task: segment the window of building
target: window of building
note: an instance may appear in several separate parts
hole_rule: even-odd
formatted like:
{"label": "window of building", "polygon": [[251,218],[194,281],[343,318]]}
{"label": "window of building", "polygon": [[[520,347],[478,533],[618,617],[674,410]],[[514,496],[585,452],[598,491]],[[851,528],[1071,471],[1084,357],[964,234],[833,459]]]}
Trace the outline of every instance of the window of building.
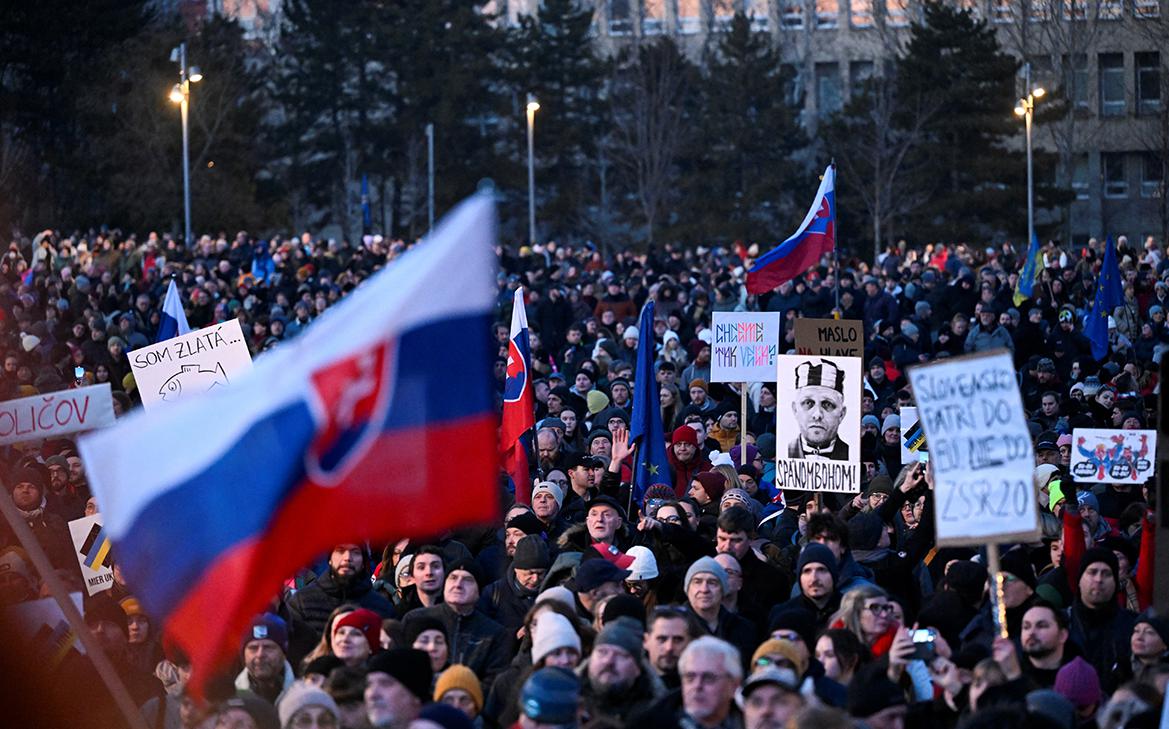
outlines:
{"label": "window of building", "polygon": [[632,31],[632,21],[630,5],[631,0],[609,0],[608,9],[609,31],[611,35],[629,35]]}
{"label": "window of building", "polygon": [[1126,173],[1125,157],[1124,153],[1101,153],[1101,164],[1103,172],[1104,192],[1105,197],[1112,198],[1123,198],[1128,196],[1128,183]]}
{"label": "window of building", "polygon": [[1011,23],[1014,19],[1014,10],[1012,0],[991,0],[991,6],[992,22],[1000,24]]}
{"label": "window of building", "polygon": [[1095,0],[1061,0],[1063,8],[1063,16],[1064,20],[1086,20],[1088,16],[1089,3]]}
{"label": "window of building", "polygon": [[1134,54],[1136,73],[1136,80],[1137,110],[1139,114],[1157,114],[1161,108],[1161,73],[1159,52],[1154,51]]}
{"label": "window of building", "polygon": [[805,25],[805,17],[803,0],[780,0],[782,10],[781,21],[783,29],[796,30],[803,29]]}
{"label": "window of building", "polygon": [[983,15],[982,0],[958,0],[958,5],[959,9],[965,12],[969,12],[972,18],[976,20],[981,19]]}
{"label": "window of building", "polygon": [[868,80],[873,77],[875,69],[875,64],[871,61],[852,61],[849,66],[850,96],[856,96],[863,92],[863,87]]}
{"label": "window of building", "polygon": [[678,32],[685,34],[694,34],[699,32],[701,25],[700,0],[677,0],[678,14],[677,20],[678,26]]}
{"label": "window of building", "polygon": [[871,27],[873,23],[873,9],[872,0],[850,0],[851,18],[850,20],[852,27],[859,28]]}
{"label": "window of building", "polygon": [[1145,198],[1160,198],[1164,196],[1165,174],[1165,169],[1160,155],[1153,153],[1144,153],[1141,175],[1141,196]]}
{"label": "window of building", "polygon": [[816,10],[816,27],[820,29],[833,29],[838,27],[839,13],[839,0],[816,0],[815,6]]}
{"label": "window of building", "polygon": [[1160,0],[1133,0],[1133,13],[1135,17],[1148,19],[1160,17]]}
{"label": "window of building", "polygon": [[793,64],[781,64],[781,73],[784,79],[784,101],[789,107],[796,108],[803,107],[804,103],[804,98],[803,79],[801,73],[801,67]]}
{"label": "window of building", "polygon": [[843,99],[839,64],[835,62],[817,63],[815,69],[817,96],[817,107],[819,115],[824,116],[842,109]]}
{"label": "window of building", "polygon": [[1052,15],[1052,4],[1053,0],[1029,0],[1029,17],[1032,22],[1045,22],[1051,19]]}
{"label": "window of building", "polygon": [[1073,164],[1071,186],[1075,194],[1076,200],[1085,200],[1089,199],[1090,184],[1089,165],[1089,159],[1087,154],[1076,154],[1073,159]]}
{"label": "window of building", "polygon": [[710,0],[710,4],[712,13],[713,29],[719,31],[725,30],[729,28],[735,14],[735,5],[734,0]]}
{"label": "window of building", "polygon": [[641,27],[641,31],[643,35],[656,35],[665,32],[665,0],[640,0],[640,4],[642,8]]}
{"label": "window of building", "polygon": [[1064,92],[1077,111],[1086,112],[1090,110],[1089,97],[1089,80],[1088,59],[1086,54],[1075,54],[1062,57],[1062,62],[1064,77],[1063,82],[1066,86]]}
{"label": "window of building", "polygon": [[1124,54],[1118,53],[1107,53],[1098,55],[1099,94],[1100,98],[1100,116],[1112,117],[1124,115],[1126,109],[1125,96]]}
{"label": "window of building", "polygon": [[909,23],[908,0],[886,0],[885,9],[887,25],[891,27],[908,27]]}
{"label": "window of building", "polygon": [[751,29],[757,31],[766,31],[770,28],[769,5],[769,0],[750,0],[747,5],[746,12],[751,21]]}
{"label": "window of building", "polygon": [[1122,0],[1099,0],[1099,19],[1104,20],[1116,20],[1121,18],[1122,14]]}

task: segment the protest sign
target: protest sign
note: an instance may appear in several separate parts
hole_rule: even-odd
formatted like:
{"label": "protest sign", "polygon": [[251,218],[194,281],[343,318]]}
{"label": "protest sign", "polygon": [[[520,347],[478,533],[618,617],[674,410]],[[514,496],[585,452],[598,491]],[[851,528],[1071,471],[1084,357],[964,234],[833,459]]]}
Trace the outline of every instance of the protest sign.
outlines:
{"label": "protest sign", "polygon": [[901,407],[899,415],[901,427],[901,462],[905,464],[920,461],[928,461],[928,450],[924,430],[920,422],[917,407]]}
{"label": "protest sign", "polygon": [[73,544],[88,594],[92,596],[113,586],[113,578],[112,569],[108,563],[108,559],[112,543],[103,528],[101,514],[91,515],[68,522]]}
{"label": "protest sign", "polygon": [[856,493],[860,491],[860,404],[862,384],[861,359],[854,357],[815,357],[796,355],[782,355],[777,358],[777,454],[776,483],[779,488],[826,492]]}
{"label": "protest sign", "polygon": [[1138,484],[1143,483],[1153,476],[1156,453],[1156,430],[1129,430],[1076,428],[1073,432],[1071,457],[1069,469],[1077,482],[1098,483],[1102,482]]}
{"label": "protest sign", "polygon": [[847,320],[796,318],[795,323],[795,345],[797,354],[844,357],[862,357],[864,340],[862,322],[857,320]]}
{"label": "protest sign", "polygon": [[103,384],[56,392],[0,402],[0,445],[55,437],[112,425],[115,421],[110,384]]}
{"label": "protest sign", "polygon": [[910,368],[908,373],[928,443],[935,484],[937,541],[939,545],[975,545],[995,541],[1025,541],[1038,537],[1038,514],[1031,476],[1035,464],[1032,445],[1010,352],[997,351],[986,354],[954,358],[937,363]]}
{"label": "protest sign", "polygon": [[775,364],[779,349],[779,313],[714,312],[712,317],[713,329],[711,369],[711,380],[715,382],[757,382],[770,381],[775,373]]}
{"label": "protest sign", "polygon": [[[54,670],[72,649],[84,654],[85,650],[65,616],[59,604],[52,597],[23,602],[6,608],[3,617],[6,624],[14,629],[11,634],[25,654],[44,668]],[[68,594],[77,610],[82,611],[83,599],[80,592]]]}
{"label": "protest sign", "polygon": [[143,404],[146,409],[172,404],[217,388],[228,386],[231,382],[252,369],[252,360],[238,320],[232,319],[225,322],[129,352],[128,357]]}

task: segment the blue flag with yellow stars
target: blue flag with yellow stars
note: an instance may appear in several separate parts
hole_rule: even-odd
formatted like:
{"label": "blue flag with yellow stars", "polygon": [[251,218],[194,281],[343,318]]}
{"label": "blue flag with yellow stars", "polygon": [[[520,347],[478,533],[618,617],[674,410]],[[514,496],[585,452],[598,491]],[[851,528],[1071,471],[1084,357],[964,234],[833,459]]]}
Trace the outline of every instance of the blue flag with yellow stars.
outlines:
{"label": "blue flag with yellow stars", "polygon": [[1085,327],[1085,335],[1090,340],[1092,355],[1097,360],[1103,360],[1109,353],[1109,318],[1114,309],[1123,303],[1123,287],[1114,244],[1110,236],[1106,242],[1102,265],[1099,275],[1093,306]]}
{"label": "blue flag with yellow stars", "polygon": [[660,387],[655,377],[654,364],[655,355],[654,318],[654,303],[651,299],[645,304],[640,317],[632,415],[630,426],[630,442],[636,445],[636,461],[633,471],[632,499],[640,506],[643,502],[646,491],[653,484],[672,484],[665,446],[665,438],[660,407]]}

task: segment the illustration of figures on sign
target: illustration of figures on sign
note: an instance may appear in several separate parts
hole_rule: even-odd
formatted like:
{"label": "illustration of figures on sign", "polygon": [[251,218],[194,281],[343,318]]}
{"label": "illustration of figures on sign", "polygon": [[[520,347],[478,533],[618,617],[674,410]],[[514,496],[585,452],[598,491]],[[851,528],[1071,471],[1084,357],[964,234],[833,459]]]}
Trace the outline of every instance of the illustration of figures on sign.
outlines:
{"label": "illustration of figures on sign", "polygon": [[186,364],[181,366],[180,370],[166,380],[158,392],[163,401],[174,401],[180,399],[185,391],[189,394],[195,394],[209,391],[218,386],[225,386],[230,383],[224,371],[222,362],[217,362],[215,367],[211,369],[205,369],[197,364]]}
{"label": "illustration of figures on sign", "polygon": [[1147,430],[1075,429],[1073,433],[1073,451],[1070,466],[1071,473],[1079,482],[1114,482],[1143,483],[1152,476],[1155,462],[1155,431]]}

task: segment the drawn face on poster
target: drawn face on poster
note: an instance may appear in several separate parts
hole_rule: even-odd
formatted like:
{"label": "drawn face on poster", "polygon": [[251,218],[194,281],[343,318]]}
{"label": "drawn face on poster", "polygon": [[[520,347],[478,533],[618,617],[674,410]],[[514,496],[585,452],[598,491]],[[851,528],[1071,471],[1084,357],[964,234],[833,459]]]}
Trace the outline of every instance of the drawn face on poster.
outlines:
{"label": "drawn face on poster", "polygon": [[[784,487],[820,491],[854,492],[859,490],[859,471],[861,358],[784,355],[777,363],[778,408],[777,439],[784,446],[779,455],[780,466],[777,470],[777,479],[783,474]],[[807,464],[782,466],[783,461],[838,463],[840,467],[811,467]]]}

